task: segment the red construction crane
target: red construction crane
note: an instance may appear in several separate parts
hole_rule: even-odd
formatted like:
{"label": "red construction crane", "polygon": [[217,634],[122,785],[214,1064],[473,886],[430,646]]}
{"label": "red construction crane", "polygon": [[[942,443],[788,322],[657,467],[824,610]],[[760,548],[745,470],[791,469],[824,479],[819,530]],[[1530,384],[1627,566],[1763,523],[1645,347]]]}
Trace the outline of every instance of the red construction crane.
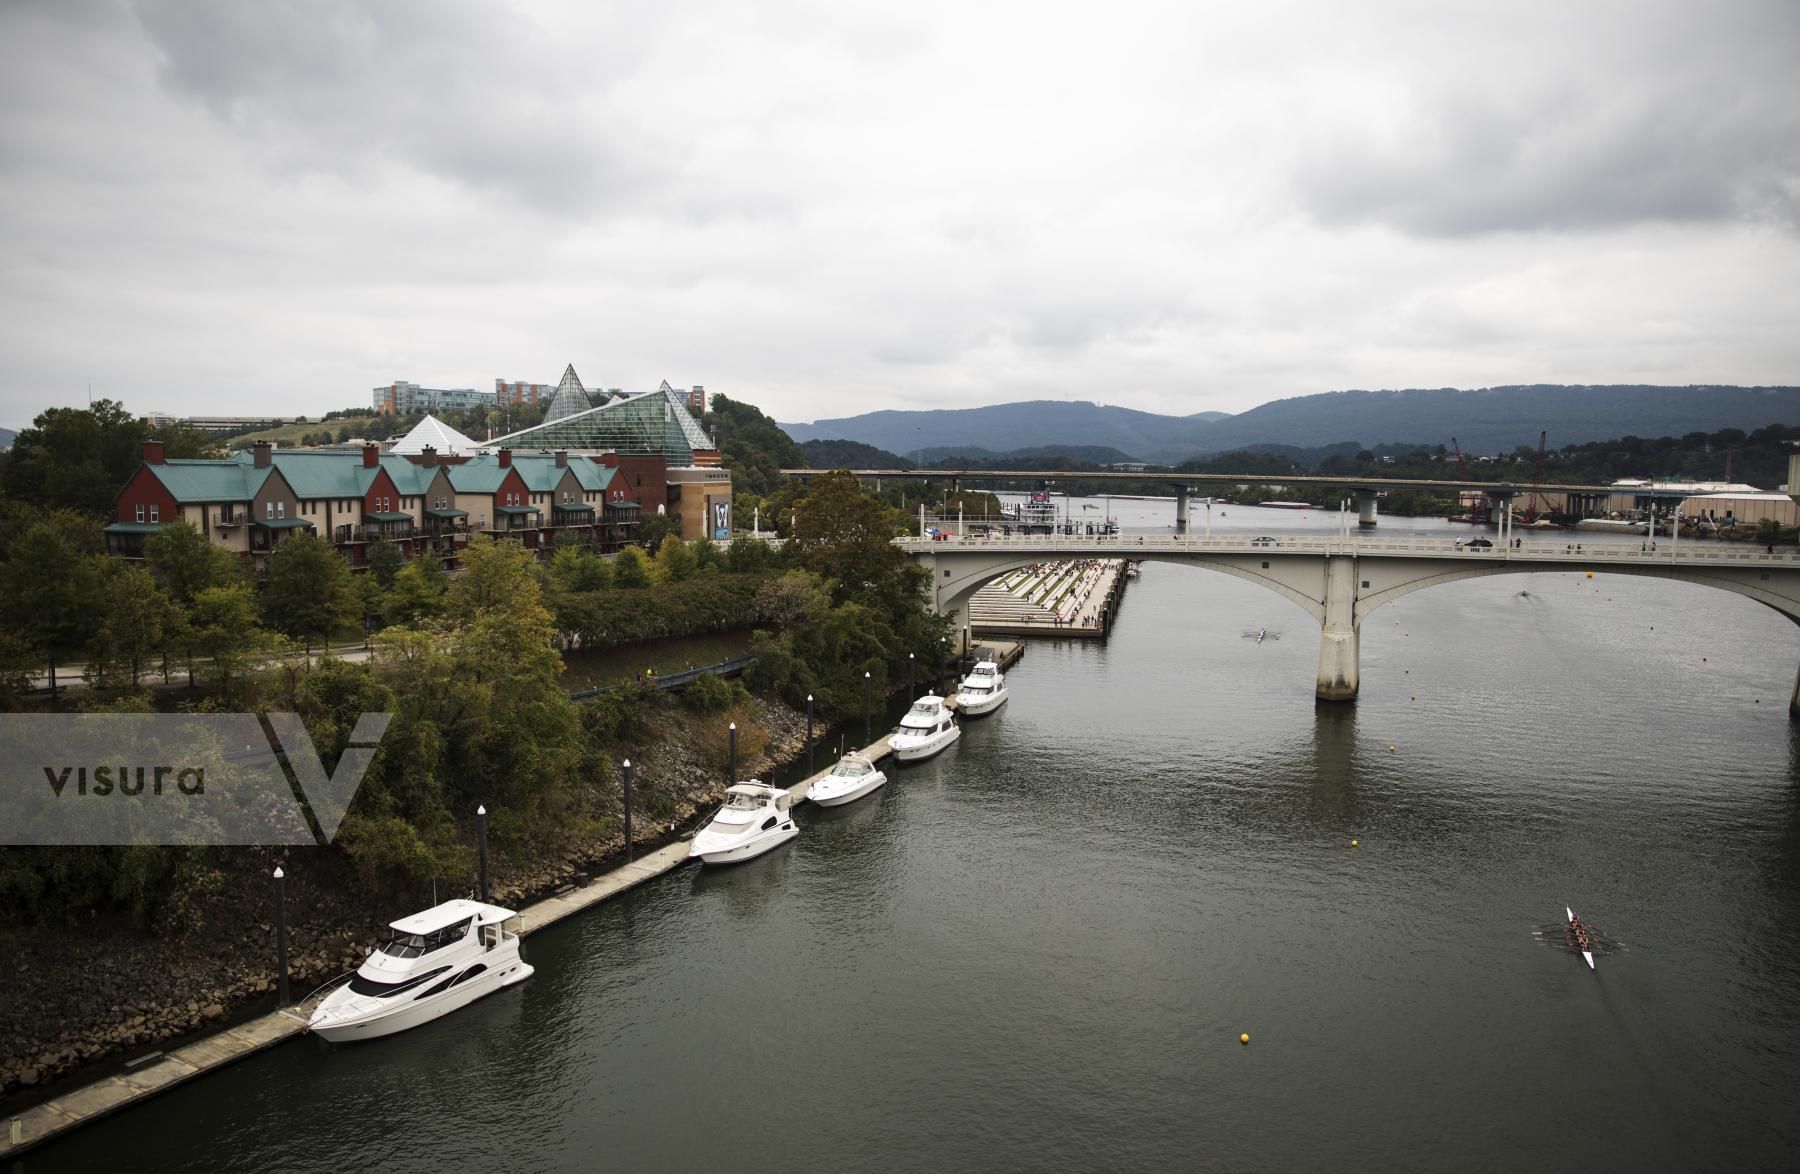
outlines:
{"label": "red construction crane", "polygon": [[[1458,462],[1464,481],[1473,481],[1466,460],[1459,447],[1457,438],[1452,436],[1452,450]],[[1470,519],[1477,522],[1486,521],[1482,516],[1482,510],[1479,505],[1470,504]]]}
{"label": "red construction crane", "polygon": [[1535,522],[1538,514],[1538,506],[1539,488],[1541,484],[1545,459],[1545,451],[1547,432],[1541,430],[1539,449],[1530,500],[1523,515],[1524,523],[1529,526]]}

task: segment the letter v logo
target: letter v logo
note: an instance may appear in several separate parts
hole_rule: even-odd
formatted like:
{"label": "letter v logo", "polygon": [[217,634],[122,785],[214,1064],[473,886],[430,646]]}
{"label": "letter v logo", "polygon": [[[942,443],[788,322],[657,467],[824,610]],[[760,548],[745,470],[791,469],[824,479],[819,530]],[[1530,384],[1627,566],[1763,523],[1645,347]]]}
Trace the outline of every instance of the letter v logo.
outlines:
{"label": "letter v logo", "polygon": [[331,842],[392,718],[388,713],[365,713],[361,714],[334,773],[326,775],[309,733],[297,714],[272,712],[263,715],[273,736],[273,744],[286,758],[293,777],[313,814],[326,844]]}

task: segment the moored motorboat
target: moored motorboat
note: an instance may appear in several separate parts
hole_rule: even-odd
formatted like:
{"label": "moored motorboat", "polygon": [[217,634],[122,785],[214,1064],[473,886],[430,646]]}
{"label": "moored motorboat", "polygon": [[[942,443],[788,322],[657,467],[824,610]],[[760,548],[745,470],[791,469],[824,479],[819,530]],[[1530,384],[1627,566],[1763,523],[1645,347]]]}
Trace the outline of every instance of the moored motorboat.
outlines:
{"label": "moored motorboat", "polygon": [[961,683],[955,699],[958,712],[967,715],[979,715],[991,712],[1006,702],[1008,694],[1005,678],[995,661],[985,660],[976,664],[970,673]]}
{"label": "moored motorboat", "polygon": [[311,1031],[332,1043],[365,1040],[392,1034],[428,1022],[488,994],[526,979],[535,971],[521,958],[517,914],[505,908],[471,900],[453,900],[390,924],[391,931],[350,979],[327,996],[308,1020]]}
{"label": "moored motorboat", "polygon": [[688,856],[709,864],[736,863],[754,858],[798,836],[791,812],[792,798],[786,790],[765,785],[756,779],[732,784],[727,790],[724,803],[709,823],[695,835]]}
{"label": "moored motorboat", "polygon": [[944,698],[929,693],[916,701],[889,739],[889,746],[899,761],[918,761],[929,758],[943,750],[959,738],[960,728],[953,713],[946,706]]}
{"label": "moored motorboat", "polygon": [[863,753],[851,753],[843,756],[829,773],[813,782],[807,791],[807,798],[820,806],[835,806],[849,803],[870,793],[886,783],[886,776]]}

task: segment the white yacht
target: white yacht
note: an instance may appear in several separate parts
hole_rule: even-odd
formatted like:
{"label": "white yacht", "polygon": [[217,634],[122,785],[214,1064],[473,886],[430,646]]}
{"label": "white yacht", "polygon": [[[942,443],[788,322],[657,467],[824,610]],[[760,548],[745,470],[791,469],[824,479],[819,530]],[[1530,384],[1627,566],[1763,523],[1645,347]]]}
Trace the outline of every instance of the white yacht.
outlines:
{"label": "white yacht", "polygon": [[928,693],[916,701],[889,739],[889,745],[899,761],[919,761],[933,756],[960,738],[960,728],[953,713],[948,709],[943,698]]}
{"label": "white yacht", "polygon": [[521,958],[516,912],[474,900],[453,900],[390,924],[391,931],[346,984],[331,992],[309,1018],[312,1032],[331,1042],[349,1042],[386,1036],[425,1023],[497,990],[529,978],[535,970]]}
{"label": "white yacht", "polygon": [[791,812],[792,798],[786,790],[765,785],[755,779],[733,784],[727,789],[725,802],[709,823],[695,835],[688,857],[710,864],[741,862],[754,858],[798,836]]}
{"label": "white yacht", "polygon": [[1006,702],[1008,694],[1004,675],[994,661],[984,660],[977,663],[961,684],[955,699],[958,712],[967,715],[979,715],[991,712]]}
{"label": "white yacht", "polygon": [[811,783],[806,797],[820,806],[835,806],[849,803],[870,793],[885,784],[887,778],[863,753],[845,754],[828,774]]}

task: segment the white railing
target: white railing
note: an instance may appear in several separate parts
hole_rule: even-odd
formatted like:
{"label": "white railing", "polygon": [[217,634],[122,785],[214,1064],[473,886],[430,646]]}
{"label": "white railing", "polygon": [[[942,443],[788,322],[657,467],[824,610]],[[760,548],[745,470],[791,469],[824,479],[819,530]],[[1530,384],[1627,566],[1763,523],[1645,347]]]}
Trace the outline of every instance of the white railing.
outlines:
{"label": "white railing", "polygon": [[896,545],[911,554],[956,551],[1012,551],[1127,558],[1139,553],[1206,553],[1335,554],[1382,557],[1422,556],[1504,561],[1521,560],[1566,564],[1611,563],[1705,565],[1761,564],[1788,567],[1800,566],[1800,549],[1787,548],[1771,553],[1766,550],[1659,541],[1655,550],[1632,549],[1629,544],[1527,541],[1513,549],[1504,545],[1472,546],[1465,540],[1412,538],[1396,539],[1357,535],[1213,536],[1138,534],[1083,536],[1053,534],[1045,535],[910,537],[894,539]]}

